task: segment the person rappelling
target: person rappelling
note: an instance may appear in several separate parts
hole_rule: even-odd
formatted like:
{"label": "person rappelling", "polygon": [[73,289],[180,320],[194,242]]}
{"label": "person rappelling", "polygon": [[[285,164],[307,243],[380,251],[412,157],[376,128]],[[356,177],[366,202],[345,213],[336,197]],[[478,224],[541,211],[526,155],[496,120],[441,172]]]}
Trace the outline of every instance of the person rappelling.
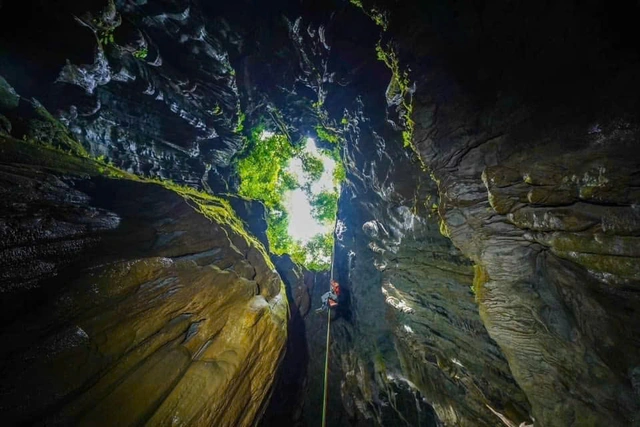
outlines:
{"label": "person rappelling", "polygon": [[332,279],[331,278],[330,285],[330,290],[321,296],[322,306],[315,311],[320,312],[327,310],[329,308],[333,308],[337,306],[340,294],[340,286],[338,282]]}

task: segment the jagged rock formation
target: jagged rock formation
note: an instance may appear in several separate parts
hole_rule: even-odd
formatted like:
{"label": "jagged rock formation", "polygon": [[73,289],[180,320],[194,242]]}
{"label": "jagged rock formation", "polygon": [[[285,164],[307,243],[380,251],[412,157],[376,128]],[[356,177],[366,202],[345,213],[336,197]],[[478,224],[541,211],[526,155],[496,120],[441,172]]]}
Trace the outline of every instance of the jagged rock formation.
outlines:
{"label": "jagged rock formation", "polygon": [[[525,6],[514,7],[502,17],[504,24],[487,25],[480,11],[468,9],[424,10],[433,19],[451,12],[449,32],[463,24],[474,37],[458,39],[446,54],[441,52],[444,36],[437,30],[431,46],[414,45],[421,58],[440,52],[417,84],[415,146],[437,181],[441,202],[438,208],[444,231],[456,246],[476,265],[474,285],[484,325],[506,356],[514,378],[527,396],[537,425],[554,426],[636,425],[640,419],[636,372],[640,356],[638,342],[638,299],[635,291],[640,279],[638,267],[638,177],[640,162],[636,145],[639,134],[637,119],[637,83],[630,76],[638,72],[638,59],[625,54],[630,42],[620,31],[631,8],[607,9],[595,4],[530,9]],[[533,18],[527,25],[545,28],[546,38],[506,25],[527,14]],[[483,72],[471,77],[465,64],[474,63]],[[516,49],[507,42],[517,38],[524,49]],[[451,55],[464,51],[470,55],[453,61]],[[501,2],[490,2],[485,10],[493,10]]]}
{"label": "jagged rock formation", "polygon": [[[354,346],[360,361],[354,362],[366,366],[364,377],[376,380],[360,381],[356,395],[371,406],[378,389],[382,389],[381,398],[386,399],[385,387],[406,381],[432,405],[439,419],[447,425],[495,425],[501,422],[493,410],[515,423],[528,421],[528,401],[513,378],[501,351],[485,330],[470,288],[473,278],[472,264],[440,233],[436,209],[439,195],[435,183],[399,146],[384,147],[381,137],[376,151],[361,149],[363,140],[377,140],[368,122],[361,120],[361,126],[351,135],[348,150],[350,166],[349,185],[345,191],[340,211],[346,227],[339,254],[345,283],[349,283],[351,311],[354,316]],[[420,424],[418,417],[405,425],[431,425],[424,413]],[[405,408],[402,415],[409,416]]]}
{"label": "jagged rock formation", "polygon": [[281,281],[258,243],[244,234],[227,206],[216,200],[186,198],[158,184],[103,176],[115,172],[108,167],[36,145],[1,137],[0,260],[2,299],[1,404],[5,424],[102,425],[167,424],[237,426],[254,424],[264,410],[276,369],[283,356],[287,334],[287,301]]}
{"label": "jagged rock formation", "polygon": [[[240,42],[224,21],[211,18],[216,12],[199,6],[199,2],[130,2],[109,0],[92,2],[74,1],[57,4],[37,1],[37,9],[31,9],[29,3],[10,3],[2,6],[2,26],[8,28],[15,17],[26,16],[30,24],[16,28],[2,41],[6,51],[0,70],[24,96],[36,97],[61,119],[94,156],[104,156],[123,169],[133,173],[164,178],[201,187],[202,180],[214,187],[226,185],[218,172],[228,167],[231,158],[241,147],[242,140],[235,130],[242,122],[235,72],[229,61],[228,49],[236,49]],[[29,65],[30,58],[38,58],[40,66],[37,71]]]}

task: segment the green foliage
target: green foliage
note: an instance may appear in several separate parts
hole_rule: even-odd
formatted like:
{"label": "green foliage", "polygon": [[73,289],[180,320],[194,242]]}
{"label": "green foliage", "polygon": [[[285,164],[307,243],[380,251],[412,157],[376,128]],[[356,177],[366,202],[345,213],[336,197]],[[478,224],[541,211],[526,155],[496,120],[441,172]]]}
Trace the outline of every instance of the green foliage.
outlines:
{"label": "green foliage", "polygon": [[281,189],[280,187],[281,195],[284,191],[293,190],[300,187],[300,185],[297,180],[295,176],[285,171],[284,170],[279,178],[281,181]]}
{"label": "green foliage", "polygon": [[303,153],[300,157],[302,162],[302,166],[303,170],[307,175],[311,181],[315,181],[319,180],[322,175],[324,171],[324,166],[321,159],[308,154]]}
{"label": "green foliage", "polygon": [[336,166],[333,173],[333,183],[335,187],[339,187],[339,186],[346,178],[346,170],[342,162],[337,160],[336,165]]}
{"label": "green foliage", "polygon": [[338,202],[338,192],[331,192],[323,191],[312,199],[310,202],[312,209],[311,215],[320,222],[329,225],[334,223],[336,215]]}
{"label": "green foliage", "polygon": [[375,6],[371,8],[368,12],[363,5],[361,0],[350,0],[350,3],[359,8],[368,16],[379,26],[385,31],[387,30],[388,26],[388,13],[381,11]]}
{"label": "green foliage", "polygon": [[282,173],[288,162],[294,156],[295,150],[285,135],[277,134],[260,140],[259,133],[254,132],[248,148],[249,155],[238,162],[238,172],[240,179],[239,195],[263,201],[269,209],[281,209],[283,192],[292,187],[291,177]]}
{"label": "green foliage", "polygon": [[214,107],[211,111],[211,115],[217,116],[222,114],[223,113],[222,109],[218,103],[216,103]]}
{"label": "green foliage", "polygon": [[373,7],[369,13],[369,15],[373,21],[385,31],[388,29],[388,16],[386,12],[383,12],[379,10],[375,7]]}
{"label": "green foliage", "polygon": [[240,112],[238,116],[238,121],[235,130],[236,133],[239,133],[243,131],[244,129],[244,123],[246,119],[246,117],[245,113],[241,112]]}
{"label": "green foliage", "polygon": [[133,52],[133,56],[138,59],[145,60],[148,55],[148,50],[145,46],[144,48],[142,48]]}
{"label": "green foliage", "polygon": [[[268,213],[268,223],[267,234],[271,251],[276,254],[289,254],[295,262],[311,270],[322,271],[329,267],[333,245],[333,234],[317,235],[305,244],[294,240],[289,234],[289,216],[284,207],[283,197],[286,191],[301,188],[301,185],[294,176],[286,171],[289,161],[296,156],[301,160],[307,183],[320,179],[324,171],[324,166],[321,159],[293,146],[285,135],[275,134],[269,137],[263,137],[263,128],[257,128],[252,131],[244,157],[237,162],[237,170],[240,178],[239,195],[264,202]],[[335,222],[339,194],[337,190],[323,192],[311,200],[312,216],[318,221],[331,226]],[[345,171],[340,159],[338,147],[333,150],[322,150],[324,154],[336,159],[336,168],[332,177],[336,188],[345,178]],[[311,189],[306,188],[308,195]]]}
{"label": "green foliage", "polygon": [[397,54],[390,44],[384,48],[379,40],[376,46],[377,59],[381,61],[392,71],[392,79],[388,89],[387,96],[392,98],[398,96],[402,98],[402,111],[401,118],[404,123],[404,130],[402,131],[403,145],[405,148],[409,147],[417,154],[417,150],[413,143],[413,136],[415,124],[412,118],[413,108],[413,100],[410,87],[411,86],[408,71],[401,69]]}
{"label": "green foliage", "polygon": [[327,270],[330,266],[334,243],[333,233],[328,233],[324,234],[319,234],[310,239],[310,241],[304,246],[307,253],[306,267],[311,270],[318,271]]}
{"label": "green foliage", "polygon": [[303,245],[293,240],[288,234],[289,218],[287,213],[283,211],[270,211],[268,215],[268,222],[267,235],[270,245],[271,252],[280,255],[289,254],[293,260],[297,264],[305,266],[309,270],[318,271],[327,270],[330,266],[330,261],[333,248],[333,237],[332,233],[320,234],[313,237],[307,244]]}
{"label": "green foliage", "polygon": [[278,254],[290,253],[294,242],[288,233],[289,220],[287,212],[281,211],[272,211],[274,210],[268,212],[267,223],[268,221],[267,235],[269,242],[271,252]]}
{"label": "green foliage", "polygon": [[319,139],[335,144],[339,143],[340,139],[339,135],[331,131],[320,125],[319,125],[315,127],[316,133]]}
{"label": "green foliage", "polygon": [[113,29],[109,28],[108,28],[98,32],[98,39],[100,43],[102,46],[106,46],[114,43],[114,38]]}

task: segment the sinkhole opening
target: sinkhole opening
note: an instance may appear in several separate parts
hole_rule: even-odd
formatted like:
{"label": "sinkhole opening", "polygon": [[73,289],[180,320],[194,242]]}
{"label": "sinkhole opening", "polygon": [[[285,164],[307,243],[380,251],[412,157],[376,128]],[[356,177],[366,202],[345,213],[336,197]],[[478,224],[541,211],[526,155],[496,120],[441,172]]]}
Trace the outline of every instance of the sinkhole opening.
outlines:
{"label": "sinkhole opening", "polygon": [[239,192],[241,196],[262,201],[267,209],[267,234],[271,252],[281,255],[289,254],[295,262],[311,270],[318,271],[329,269],[334,241],[333,234],[341,185],[345,177],[345,170],[339,156],[338,145],[330,142],[319,146],[315,139],[309,137],[298,144],[292,144],[287,135],[257,127],[251,133],[244,156],[237,162],[237,171],[240,179]]}

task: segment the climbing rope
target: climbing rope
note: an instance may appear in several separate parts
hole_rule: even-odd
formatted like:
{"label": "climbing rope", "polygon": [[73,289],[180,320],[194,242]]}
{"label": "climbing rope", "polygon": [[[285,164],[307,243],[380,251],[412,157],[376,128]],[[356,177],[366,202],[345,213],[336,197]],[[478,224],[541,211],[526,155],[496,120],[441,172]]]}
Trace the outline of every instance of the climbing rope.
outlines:
{"label": "climbing rope", "polygon": [[[327,308],[328,317],[327,322],[326,345],[325,365],[324,370],[324,380],[323,399],[322,422],[322,427],[326,427],[326,414],[328,395],[328,376],[330,344],[330,335],[331,313],[331,309],[329,305]],[[332,248],[332,252],[330,268],[330,284],[333,279],[334,269],[334,261],[336,240],[335,237],[335,226],[334,228],[334,247]]]}

